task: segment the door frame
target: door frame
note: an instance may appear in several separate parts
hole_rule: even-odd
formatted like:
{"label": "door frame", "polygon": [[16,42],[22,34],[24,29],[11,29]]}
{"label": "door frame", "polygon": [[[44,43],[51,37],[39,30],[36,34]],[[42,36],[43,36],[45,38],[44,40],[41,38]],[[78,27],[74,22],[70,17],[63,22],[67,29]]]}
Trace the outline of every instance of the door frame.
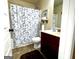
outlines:
{"label": "door frame", "polygon": [[[74,26],[74,7],[73,9],[74,5],[74,0],[63,0],[63,11],[62,13],[63,17],[62,18],[61,31],[62,29],[61,34],[60,41],[59,54],[59,59],[72,59],[69,57],[73,56],[71,54],[72,46],[73,41],[72,43],[73,37],[74,28],[73,30]],[[4,26],[3,28],[4,24],[4,23],[5,19],[4,18],[2,15],[0,22],[1,20],[0,24],[1,26],[2,24],[1,29],[2,30],[3,30]],[[3,7],[1,7],[3,5],[5,1],[1,1],[0,6],[0,10],[1,8],[3,11],[0,11],[1,13],[5,11],[3,9]],[[5,31],[0,31],[4,33],[2,34],[1,32],[1,36],[0,39],[1,37],[3,41],[5,39],[3,38],[5,34],[4,32]],[[0,42],[4,42],[2,41],[0,41]],[[0,45],[2,45],[3,48],[3,45],[1,44]],[[1,3],[3,2],[3,4]],[[3,21],[2,19],[4,19]],[[1,51],[2,51],[2,50],[1,49]],[[2,56],[1,55],[1,57],[2,57]]]}
{"label": "door frame", "polygon": [[63,0],[63,7],[62,11],[63,9],[62,14],[61,28],[61,33],[60,40],[59,53],[58,59],[72,59],[73,52],[74,42],[74,35],[73,37],[74,31],[74,22],[75,18],[74,20],[75,16],[74,18],[75,14],[74,16],[75,12],[74,14],[75,9],[74,11],[75,7],[75,4],[74,6],[75,3],[74,2],[76,1],[74,0]]}
{"label": "door frame", "polygon": [[75,0],[75,57],[76,55],[75,59],[79,59],[79,0]]}
{"label": "door frame", "polygon": [[[2,39],[0,40],[0,44],[1,46],[0,47],[1,47],[1,49],[3,49],[4,51],[0,50],[0,52],[4,52],[4,56],[12,56],[12,47],[11,47],[11,44],[12,42],[11,42],[10,32],[9,33],[10,23],[9,23],[8,0],[2,0],[2,1],[0,1],[0,17],[1,19],[0,19],[0,39]],[[1,40],[3,40],[2,42]],[[4,43],[4,45],[2,43]],[[2,48],[3,46],[4,48]],[[2,57],[2,56],[1,56]],[[2,59],[2,58],[1,58]]]}

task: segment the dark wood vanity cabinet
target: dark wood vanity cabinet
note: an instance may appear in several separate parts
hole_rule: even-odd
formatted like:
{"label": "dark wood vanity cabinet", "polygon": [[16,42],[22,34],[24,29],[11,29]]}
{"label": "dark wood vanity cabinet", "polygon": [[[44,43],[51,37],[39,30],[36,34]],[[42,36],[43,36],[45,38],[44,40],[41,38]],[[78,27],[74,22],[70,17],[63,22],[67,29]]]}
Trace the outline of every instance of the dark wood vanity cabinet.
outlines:
{"label": "dark wood vanity cabinet", "polygon": [[45,56],[47,59],[58,59],[58,54],[59,46],[59,42],[60,38],[56,36],[42,32],[41,33],[41,51]]}

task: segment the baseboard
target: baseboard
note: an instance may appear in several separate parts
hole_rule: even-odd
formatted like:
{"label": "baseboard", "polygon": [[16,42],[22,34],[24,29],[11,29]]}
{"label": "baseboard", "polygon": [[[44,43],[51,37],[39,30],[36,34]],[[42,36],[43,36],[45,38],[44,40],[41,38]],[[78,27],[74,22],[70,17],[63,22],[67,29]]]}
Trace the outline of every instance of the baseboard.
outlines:
{"label": "baseboard", "polygon": [[32,44],[34,44],[32,42],[28,44],[23,44],[15,45],[17,46],[12,49],[19,48],[25,46]]}

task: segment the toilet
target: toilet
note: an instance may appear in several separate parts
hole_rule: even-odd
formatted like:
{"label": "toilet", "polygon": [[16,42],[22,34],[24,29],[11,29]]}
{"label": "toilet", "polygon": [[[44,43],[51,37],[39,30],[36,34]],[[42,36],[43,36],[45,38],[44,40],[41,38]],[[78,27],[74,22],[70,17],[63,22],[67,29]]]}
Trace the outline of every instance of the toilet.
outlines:
{"label": "toilet", "polygon": [[32,40],[34,44],[34,47],[35,49],[40,48],[40,44],[41,38],[39,37],[33,37]]}

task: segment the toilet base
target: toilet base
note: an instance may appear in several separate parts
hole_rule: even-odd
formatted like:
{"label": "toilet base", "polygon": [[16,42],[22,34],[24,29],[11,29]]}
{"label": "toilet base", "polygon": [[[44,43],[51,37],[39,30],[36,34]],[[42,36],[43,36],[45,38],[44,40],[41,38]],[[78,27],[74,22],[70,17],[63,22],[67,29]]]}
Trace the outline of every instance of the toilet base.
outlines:
{"label": "toilet base", "polygon": [[40,43],[36,43],[35,45],[34,43],[34,48],[36,49],[40,48],[41,44],[40,46]]}

